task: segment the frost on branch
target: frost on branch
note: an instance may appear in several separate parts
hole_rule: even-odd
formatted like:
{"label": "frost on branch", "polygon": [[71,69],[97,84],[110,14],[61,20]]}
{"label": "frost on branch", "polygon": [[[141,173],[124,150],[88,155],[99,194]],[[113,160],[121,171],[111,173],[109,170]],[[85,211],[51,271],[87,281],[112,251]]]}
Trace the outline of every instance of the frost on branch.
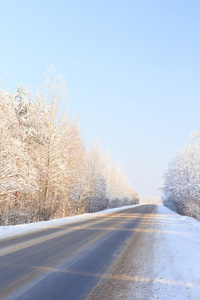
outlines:
{"label": "frost on branch", "polygon": [[169,165],[169,167],[164,177],[164,183],[162,189],[164,192],[163,200],[165,205],[172,209],[181,214],[190,216],[200,220],[200,132],[198,131],[192,135],[192,143],[185,147],[173,160]]}
{"label": "frost on branch", "polygon": [[63,114],[63,103],[66,97],[65,83],[62,75],[57,75],[51,67],[46,77],[44,88],[34,96],[21,84],[14,95],[2,89],[0,93],[0,224],[17,224],[45,220],[83,213],[101,210],[106,208],[138,203],[139,199],[137,194],[127,181],[120,168],[114,167],[108,154],[104,152],[98,144],[93,144],[90,150],[86,149],[79,127],[79,117],[72,118],[67,114]]}

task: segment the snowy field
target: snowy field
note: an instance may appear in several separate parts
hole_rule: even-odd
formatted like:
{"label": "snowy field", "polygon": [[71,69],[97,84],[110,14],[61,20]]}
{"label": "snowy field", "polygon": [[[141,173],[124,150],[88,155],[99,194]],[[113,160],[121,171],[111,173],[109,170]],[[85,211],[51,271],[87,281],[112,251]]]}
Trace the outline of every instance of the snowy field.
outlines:
{"label": "snowy field", "polygon": [[80,215],[57,219],[52,220],[26,224],[16,225],[4,226],[0,226],[0,240],[3,239],[17,236],[34,232],[50,228],[56,226],[58,226],[77,222],[82,221],[100,216],[107,214],[134,207],[141,206],[140,205],[136,204],[138,205],[126,206],[117,208],[109,209],[103,211],[92,213],[87,213]]}

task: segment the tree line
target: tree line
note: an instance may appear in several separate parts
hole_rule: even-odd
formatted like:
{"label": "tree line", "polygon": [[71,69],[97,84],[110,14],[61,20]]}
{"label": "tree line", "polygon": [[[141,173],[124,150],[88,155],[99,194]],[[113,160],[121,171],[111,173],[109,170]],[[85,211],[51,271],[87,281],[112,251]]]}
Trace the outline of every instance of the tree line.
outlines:
{"label": "tree line", "polygon": [[38,91],[33,97],[23,84],[19,85],[16,93],[12,94],[8,91],[1,88],[0,93],[0,225],[16,224],[46,220],[63,217],[86,212],[92,212],[108,208],[138,203],[139,199],[137,192],[129,184],[120,167],[115,167],[112,163],[109,153],[102,150],[98,143],[94,143],[89,150],[85,147],[79,126],[79,117],[70,117],[67,113],[63,113],[63,108],[62,104],[66,97],[66,86],[62,75],[56,73],[51,67],[45,79],[44,88]]}
{"label": "tree line", "polygon": [[200,220],[200,131],[193,132],[191,143],[188,145],[179,153],[176,156],[170,163],[167,171],[164,176],[164,183],[162,188],[164,192],[163,200],[165,205],[174,210],[180,214],[189,216]]}

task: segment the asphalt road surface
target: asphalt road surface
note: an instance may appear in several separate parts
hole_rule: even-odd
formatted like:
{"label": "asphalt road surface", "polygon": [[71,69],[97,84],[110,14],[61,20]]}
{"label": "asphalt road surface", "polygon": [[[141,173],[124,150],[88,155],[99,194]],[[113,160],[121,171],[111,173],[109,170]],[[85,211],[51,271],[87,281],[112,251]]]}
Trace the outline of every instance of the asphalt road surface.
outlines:
{"label": "asphalt road surface", "polygon": [[0,242],[0,299],[9,299],[60,300],[64,299],[77,300],[89,299],[92,292],[102,278],[107,278],[124,251],[133,238],[135,231],[133,230],[140,226],[144,220],[144,215],[150,213],[154,207],[153,205],[143,205],[137,207],[106,215],[92,219],[67,225],[56,227],[16,238],[11,238]]}

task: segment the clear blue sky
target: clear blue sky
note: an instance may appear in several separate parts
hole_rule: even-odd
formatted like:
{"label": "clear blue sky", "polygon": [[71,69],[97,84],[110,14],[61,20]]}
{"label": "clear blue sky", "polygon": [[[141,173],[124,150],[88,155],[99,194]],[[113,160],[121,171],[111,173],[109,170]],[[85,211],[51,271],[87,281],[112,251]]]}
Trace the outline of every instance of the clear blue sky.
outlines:
{"label": "clear blue sky", "polygon": [[66,79],[68,91],[67,105],[72,111],[81,113],[81,124],[86,144],[89,145],[95,138],[99,139],[103,147],[110,150],[114,163],[121,162],[124,166],[124,170],[130,182],[141,195],[160,195],[159,189],[163,174],[169,162],[176,154],[189,140],[190,134],[194,131],[200,129],[200,1],[189,0],[119,0],[69,0],[12,0],[0,1],[0,76],[3,80],[4,87],[15,91],[18,84],[22,82],[26,85],[36,89],[42,81],[45,71],[49,65],[55,65],[57,72],[61,71]]}

